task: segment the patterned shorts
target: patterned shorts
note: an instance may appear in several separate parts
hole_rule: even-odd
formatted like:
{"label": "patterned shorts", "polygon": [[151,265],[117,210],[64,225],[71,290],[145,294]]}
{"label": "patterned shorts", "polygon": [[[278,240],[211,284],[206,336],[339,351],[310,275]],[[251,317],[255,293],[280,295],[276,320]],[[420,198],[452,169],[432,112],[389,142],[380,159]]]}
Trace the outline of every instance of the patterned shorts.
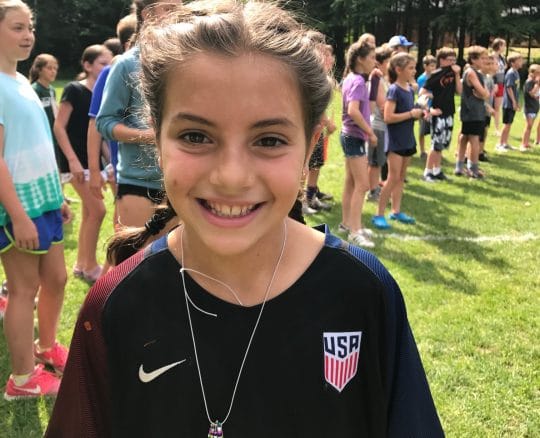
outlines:
{"label": "patterned shorts", "polygon": [[452,139],[453,121],[453,116],[432,116],[431,121],[431,143],[432,149],[439,152],[449,148]]}

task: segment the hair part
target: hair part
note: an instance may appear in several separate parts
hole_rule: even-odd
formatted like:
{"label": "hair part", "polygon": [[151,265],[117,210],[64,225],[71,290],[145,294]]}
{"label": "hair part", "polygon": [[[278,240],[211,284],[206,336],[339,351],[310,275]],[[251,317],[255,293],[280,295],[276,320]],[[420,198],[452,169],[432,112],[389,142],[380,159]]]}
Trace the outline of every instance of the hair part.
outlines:
{"label": "hair part", "polygon": [[396,82],[398,78],[398,74],[397,69],[403,69],[412,62],[414,63],[416,62],[415,58],[411,55],[405,52],[397,53],[391,57],[388,72],[390,83]]}
{"label": "hair part", "polygon": [[36,56],[29,71],[29,75],[28,78],[31,83],[36,82],[39,78],[40,73],[43,68],[48,64],[52,62],[59,64],[57,58],[50,54],[44,53]]}
{"label": "hair part", "polygon": [[23,10],[31,15],[32,15],[32,11],[27,4],[20,0],[0,0],[0,22],[3,21],[8,12],[15,10]]}
{"label": "hair part", "polygon": [[145,26],[141,34],[141,74],[142,92],[147,104],[157,138],[159,138],[168,77],[170,72],[189,62],[191,58],[201,53],[206,53],[233,58],[248,54],[258,54],[278,60],[287,66],[298,84],[304,120],[305,133],[307,142],[321,118],[331,98],[332,86],[321,62],[316,45],[306,36],[307,30],[295,20],[291,14],[272,4],[259,2],[221,1],[190,2],[157,23]]}

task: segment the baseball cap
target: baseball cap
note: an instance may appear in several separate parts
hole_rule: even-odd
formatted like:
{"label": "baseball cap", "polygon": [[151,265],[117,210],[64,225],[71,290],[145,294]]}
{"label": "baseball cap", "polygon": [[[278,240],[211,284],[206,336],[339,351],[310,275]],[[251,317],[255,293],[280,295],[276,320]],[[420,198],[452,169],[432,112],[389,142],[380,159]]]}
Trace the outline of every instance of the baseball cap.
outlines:
{"label": "baseball cap", "polygon": [[389,40],[388,45],[391,47],[403,46],[408,47],[412,46],[414,43],[408,41],[406,37],[402,35],[395,35]]}

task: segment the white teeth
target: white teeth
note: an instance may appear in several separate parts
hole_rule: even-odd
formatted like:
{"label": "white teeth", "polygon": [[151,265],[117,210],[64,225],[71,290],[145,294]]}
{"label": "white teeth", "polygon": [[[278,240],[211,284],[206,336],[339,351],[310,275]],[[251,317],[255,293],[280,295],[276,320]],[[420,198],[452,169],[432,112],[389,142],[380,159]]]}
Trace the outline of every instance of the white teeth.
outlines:
{"label": "white teeth", "polygon": [[256,205],[247,206],[225,205],[214,203],[207,202],[208,206],[214,214],[218,216],[223,217],[235,218],[244,216],[251,212]]}

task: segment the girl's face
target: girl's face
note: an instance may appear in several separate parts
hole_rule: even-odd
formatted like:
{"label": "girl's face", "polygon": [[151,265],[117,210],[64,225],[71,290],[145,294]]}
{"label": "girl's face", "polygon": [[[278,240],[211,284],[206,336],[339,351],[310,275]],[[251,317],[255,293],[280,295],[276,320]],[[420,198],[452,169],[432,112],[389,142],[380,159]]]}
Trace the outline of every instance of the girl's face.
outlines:
{"label": "girl's face", "polygon": [[55,61],[50,60],[52,61],[48,61],[46,65],[39,71],[39,80],[42,82],[51,83],[56,79],[58,68],[58,63]]}
{"label": "girl's face", "polygon": [[99,56],[95,59],[93,63],[85,62],[84,65],[85,70],[88,76],[96,79],[99,75],[103,68],[111,63],[112,59],[112,54],[110,51],[106,50]]}
{"label": "girl's face", "polygon": [[408,82],[413,81],[416,73],[415,61],[410,61],[404,68],[396,67],[396,70],[398,78],[404,81]]}
{"label": "girl's face", "polygon": [[374,69],[376,62],[375,51],[373,50],[365,57],[357,57],[356,61],[355,72],[368,74]]}
{"label": "girl's face", "polygon": [[[215,254],[226,255],[240,254],[259,245],[275,245],[276,236],[281,236],[283,224],[297,196],[307,151],[302,107],[298,87],[290,71],[279,61],[263,55],[253,54],[230,58],[212,54],[198,54],[169,74],[158,143],[167,197],[182,220],[190,240],[202,245]],[[318,136],[318,132],[312,136],[310,147],[314,145]]]}
{"label": "girl's face", "polygon": [[7,12],[4,18],[0,23],[0,56],[6,61],[11,64],[27,59],[30,55],[35,40],[34,36],[32,19],[30,13],[23,9],[12,9]]}

